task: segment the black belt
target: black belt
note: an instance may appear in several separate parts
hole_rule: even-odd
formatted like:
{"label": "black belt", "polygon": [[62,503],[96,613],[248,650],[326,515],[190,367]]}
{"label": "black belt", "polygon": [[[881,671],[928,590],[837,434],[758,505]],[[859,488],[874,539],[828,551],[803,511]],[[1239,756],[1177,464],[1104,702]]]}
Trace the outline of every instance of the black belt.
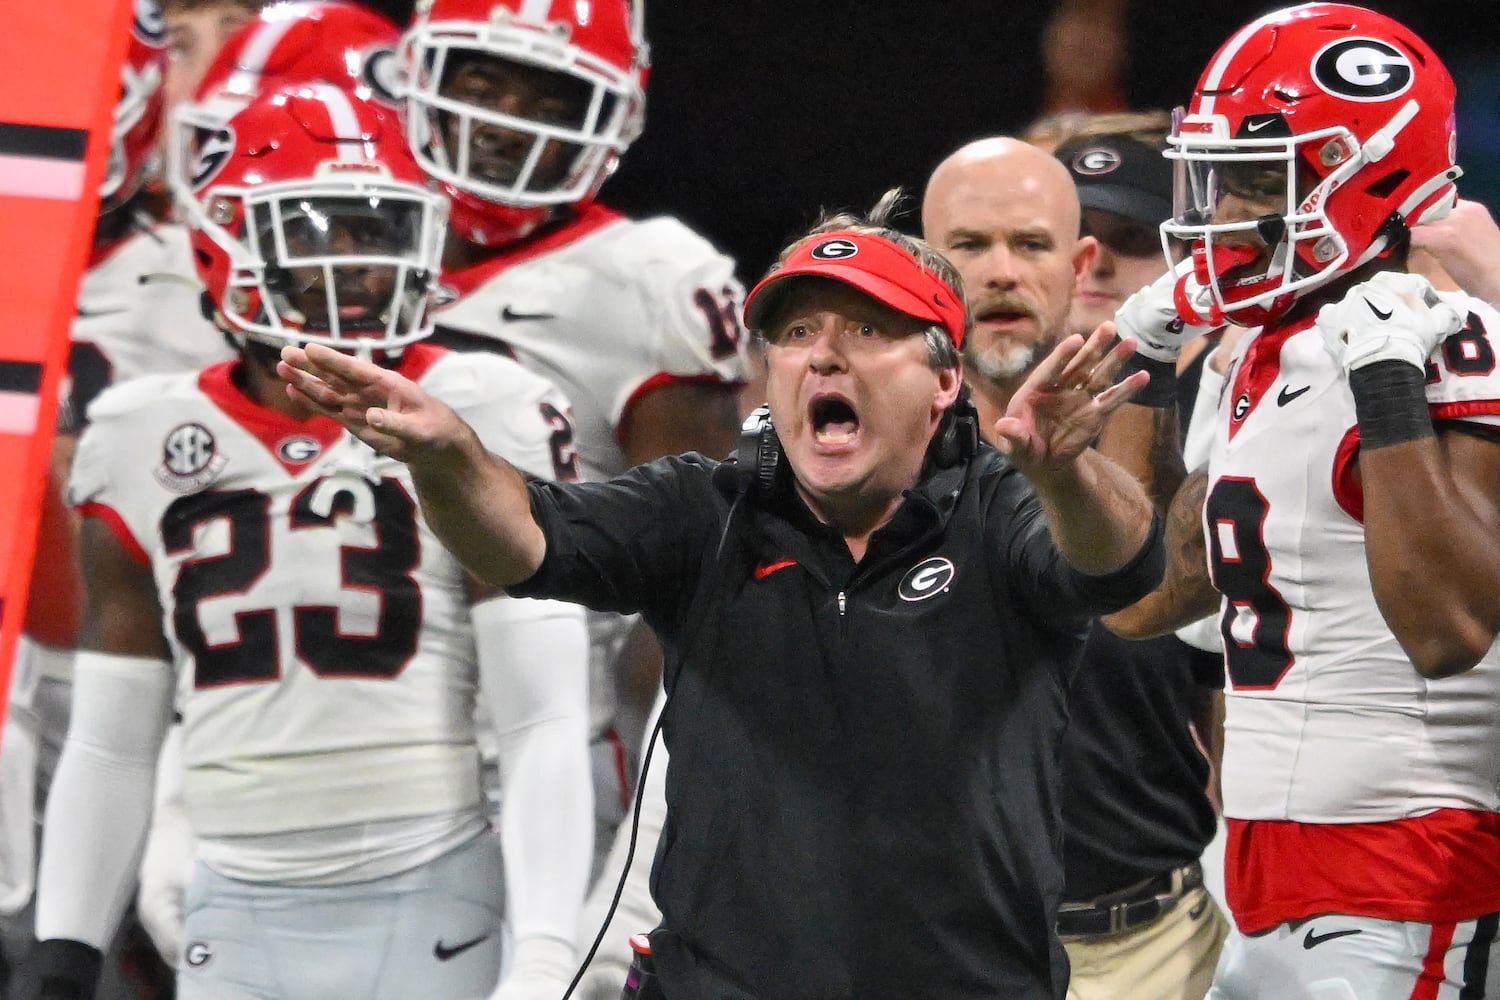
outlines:
{"label": "black belt", "polygon": [[1058,934],[1064,937],[1085,937],[1118,934],[1153,921],[1173,908],[1183,895],[1203,885],[1202,868],[1196,861],[1187,865],[1086,903],[1064,903],[1060,906],[1056,926]]}

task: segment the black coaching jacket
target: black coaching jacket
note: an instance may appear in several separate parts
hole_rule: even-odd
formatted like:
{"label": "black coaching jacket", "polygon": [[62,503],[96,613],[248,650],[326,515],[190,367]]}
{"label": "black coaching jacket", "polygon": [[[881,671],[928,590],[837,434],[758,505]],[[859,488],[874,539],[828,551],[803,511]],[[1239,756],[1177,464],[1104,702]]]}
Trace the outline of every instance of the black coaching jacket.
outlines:
{"label": "black coaching jacket", "polygon": [[1058,769],[1067,682],[1089,617],[1130,604],[1157,584],[1164,564],[1159,525],[1131,564],[1106,578],[1080,575],[1060,558],[1030,484],[987,446],[973,460],[928,474],[855,564],[838,532],[819,522],[789,488],[761,498],[734,468],[695,455],[658,460],[604,484],[532,484],[531,502],[549,545],[542,568],[513,594],[562,598],[605,610],[644,613],[666,648],[667,820],[651,877],[664,924],[651,935],[656,969],[669,1000],[979,1000],[1064,997],[1068,962],[1052,930],[1061,887]]}

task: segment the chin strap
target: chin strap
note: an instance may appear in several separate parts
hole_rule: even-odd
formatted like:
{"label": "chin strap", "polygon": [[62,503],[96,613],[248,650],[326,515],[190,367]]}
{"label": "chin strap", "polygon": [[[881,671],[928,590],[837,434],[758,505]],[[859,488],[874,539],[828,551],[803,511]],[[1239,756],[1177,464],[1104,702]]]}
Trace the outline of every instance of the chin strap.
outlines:
{"label": "chin strap", "polygon": [[1179,315],[1185,322],[1196,325],[1213,327],[1224,326],[1228,321],[1222,308],[1211,291],[1215,277],[1254,260],[1260,254],[1256,248],[1244,245],[1209,244],[1203,240],[1194,240],[1191,250],[1192,267],[1183,271],[1174,288],[1174,303]]}

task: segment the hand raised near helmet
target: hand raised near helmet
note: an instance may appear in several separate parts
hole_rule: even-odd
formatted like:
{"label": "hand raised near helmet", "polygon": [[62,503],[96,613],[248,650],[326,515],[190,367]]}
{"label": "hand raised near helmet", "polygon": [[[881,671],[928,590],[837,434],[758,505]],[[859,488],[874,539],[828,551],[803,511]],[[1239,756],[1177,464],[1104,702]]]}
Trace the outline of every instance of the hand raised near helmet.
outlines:
{"label": "hand raised near helmet", "polygon": [[1466,317],[1455,307],[1439,297],[1426,278],[1415,274],[1385,271],[1351,288],[1341,301],[1321,307],[1315,322],[1328,352],[1346,373],[1383,360],[1399,360],[1423,370],[1429,356],[1445,338],[1461,329]]}
{"label": "hand raised near helmet", "polygon": [[1195,279],[1191,260],[1187,260],[1127,298],[1116,313],[1115,321],[1118,335],[1137,340],[1137,353],[1154,361],[1172,363],[1176,361],[1184,344],[1211,331],[1215,326],[1186,321],[1179,310],[1179,296],[1186,296],[1188,303],[1197,302],[1208,293]]}

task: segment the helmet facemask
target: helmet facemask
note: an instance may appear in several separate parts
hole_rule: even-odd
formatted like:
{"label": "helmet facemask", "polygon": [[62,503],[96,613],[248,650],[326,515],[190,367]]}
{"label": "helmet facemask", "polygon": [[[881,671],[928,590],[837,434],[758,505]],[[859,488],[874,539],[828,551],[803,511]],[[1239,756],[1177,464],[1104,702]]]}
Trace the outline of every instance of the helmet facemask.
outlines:
{"label": "helmet facemask", "polygon": [[[353,191],[346,177],[333,182],[301,181],[214,190],[207,200],[207,219],[199,221],[205,233],[229,255],[229,275],[219,308],[225,323],[235,332],[272,345],[318,343],[369,358],[375,350],[394,351],[430,333],[426,312],[440,262],[442,226],[440,199],[412,185],[381,179],[360,180]],[[340,164],[325,164],[318,174],[338,175]]]}
{"label": "helmet facemask", "polygon": [[[637,74],[625,71],[573,44],[563,34],[500,23],[485,24],[432,22],[411,30],[403,43],[402,62],[408,74],[403,86],[411,148],[427,174],[456,189],[494,203],[523,208],[548,208],[590,201],[640,130],[644,100]],[[518,90],[537,94],[528,108],[514,109]]]}
{"label": "helmet facemask", "polygon": [[[1257,314],[1280,314],[1298,296],[1375,257],[1390,244],[1383,236],[1353,249],[1328,213],[1343,187],[1362,182],[1357,176],[1375,160],[1349,129],[1339,126],[1288,137],[1279,116],[1267,115],[1262,128],[1273,133],[1278,123],[1284,135],[1226,140],[1209,132],[1190,132],[1191,118],[1171,137],[1168,155],[1179,163],[1174,219],[1161,227],[1167,256],[1180,259],[1184,242],[1195,260],[1195,276],[1210,292],[1213,305],[1227,316],[1253,309]],[[1265,247],[1266,267],[1250,274],[1243,271],[1246,246]],[[1226,203],[1267,207],[1267,212],[1223,220]],[[1258,315],[1253,322],[1264,322],[1270,316]]]}

